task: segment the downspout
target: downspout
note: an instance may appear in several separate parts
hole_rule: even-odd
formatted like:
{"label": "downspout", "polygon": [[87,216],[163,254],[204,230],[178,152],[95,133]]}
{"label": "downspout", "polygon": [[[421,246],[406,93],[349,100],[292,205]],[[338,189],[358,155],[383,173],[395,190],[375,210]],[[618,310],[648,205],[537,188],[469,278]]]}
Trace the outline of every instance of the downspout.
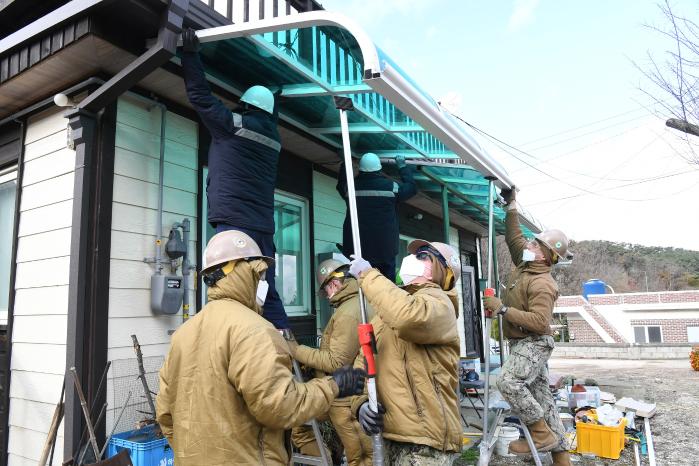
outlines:
{"label": "downspout", "polygon": [[166,107],[164,104],[156,102],[154,105],[160,108],[161,112],[160,150],[159,153],[159,181],[158,186],[159,190],[158,201],[158,206],[156,240],[156,255],[155,259],[156,267],[156,273],[161,274],[163,269],[162,260],[162,222],[163,208],[164,186],[164,168],[165,146],[165,139]]}
{"label": "downspout", "polygon": [[444,185],[443,183],[441,192],[442,198],[443,229],[444,240],[445,244],[449,244],[450,234],[450,221],[449,214],[448,193],[448,189],[445,183]]}

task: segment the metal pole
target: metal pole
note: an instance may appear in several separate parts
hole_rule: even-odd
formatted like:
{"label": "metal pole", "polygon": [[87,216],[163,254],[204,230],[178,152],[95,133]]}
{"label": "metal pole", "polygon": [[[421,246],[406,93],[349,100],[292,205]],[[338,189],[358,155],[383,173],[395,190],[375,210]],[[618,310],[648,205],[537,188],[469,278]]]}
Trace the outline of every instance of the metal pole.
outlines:
{"label": "metal pole", "polygon": [[165,146],[166,107],[162,104],[157,104],[161,111],[160,151],[159,156],[159,164],[158,205],[156,243],[156,255],[155,259],[156,265],[156,271],[159,275],[163,269],[162,260],[162,219],[163,213],[164,181],[164,168]]}
{"label": "metal pole", "polygon": [[[498,266],[497,253],[497,237],[493,233],[491,247],[492,247],[494,260],[493,261],[494,281],[495,295],[500,298],[501,295],[501,291]],[[503,367],[505,360],[505,349],[504,340],[503,319],[502,315],[498,315],[499,344],[500,366]]]}
{"label": "metal pole", "polygon": [[446,185],[442,185],[442,206],[443,220],[444,242],[449,245],[450,231],[450,223],[449,212],[448,195],[449,193]]}
{"label": "metal pole", "polygon": [[[361,245],[359,231],[353,168],[349,135],[349,129],[346,110],[339,108],[342,135],[345,169],[345,173],[347,185],[347,197],[350,214],[351,225],[354,249],[354,253],[356,257],[361,257]],[[374,412],[378,412],[378,403],[375,376],[371,374],[371,368],[367,380],[367,388],[370,407]],[[373,462],[374,466],[383,466],[383,449],[382,436],[380,433],[372,436],[373,446]],[[368,324],[368,319],[364,294],[360,286],[359,291],[359,300],[362,324]]]}
{"label": "metal pole", "polygon": [[[485,375],[484,398],[483,421],[483,437],[480,448],[479,465],[487,465],[490,457],[490,440],[488,420],[489,420],[489,402],[490,380],[490,339],[492,319],[485,316],[485,335],[486,347],[484,352],[485,358]],[[494,203],[494,179],[490,178],[489,183],[488,210],[488,246],[487,269],[487,288],[492,288],[493,256],[494,219],[493,215]]]}

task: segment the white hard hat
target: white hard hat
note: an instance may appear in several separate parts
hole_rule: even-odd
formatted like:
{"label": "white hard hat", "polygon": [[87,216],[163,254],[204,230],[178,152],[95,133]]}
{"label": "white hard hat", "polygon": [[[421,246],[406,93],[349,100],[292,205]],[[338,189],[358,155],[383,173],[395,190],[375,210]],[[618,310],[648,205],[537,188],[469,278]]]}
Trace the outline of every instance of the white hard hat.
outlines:
{"label": "white hard hat", "polygon": [[378,156],[374,153],[369,152],[364,154],[360,160],[359,167],[359,171],[364,172],[373,172],[380,171],[382,167],[381,162]]}

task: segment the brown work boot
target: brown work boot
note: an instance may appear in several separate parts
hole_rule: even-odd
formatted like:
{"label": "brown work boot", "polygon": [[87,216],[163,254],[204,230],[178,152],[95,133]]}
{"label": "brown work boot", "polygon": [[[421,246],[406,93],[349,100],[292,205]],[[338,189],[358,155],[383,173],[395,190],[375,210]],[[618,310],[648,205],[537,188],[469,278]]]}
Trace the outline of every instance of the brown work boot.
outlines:
{"label": "brown work boot", "polygon": [[[538,452],[547,452],[559,445],[560,440],[558,438],[551,430],[544,420],[543,418],[542,418],[527,426],[531,435],[535,446]],[[509,448],[510,453],[518,455],[527,455],[532,454],[528,443],[525,438],[510,443]]]}
{"label": "brown work boot", "polygon": [[570,455],[566,450],[561,452],[552,452],[553,466],[571,466]]}

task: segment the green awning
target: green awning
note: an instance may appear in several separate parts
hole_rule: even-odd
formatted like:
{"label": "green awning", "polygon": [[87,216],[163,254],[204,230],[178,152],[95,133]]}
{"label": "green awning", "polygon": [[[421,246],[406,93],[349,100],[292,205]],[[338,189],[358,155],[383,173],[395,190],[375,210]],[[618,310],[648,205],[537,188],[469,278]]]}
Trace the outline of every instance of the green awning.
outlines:
{"label": "green awning", "polygon": [[[482,148],[471,134],[424,92],[373,43],[364,32],[348,19],[325,10],[292,16],[209,29],[196,32],[203,44],[201,56],[208,75],[216,81],[224,83],[238,92],[256,84],[262,84],[274,90],[282,88],[282,98],[279,105],[280,118],[336,148],[342,147],[339,115],[332,98],[333,94],[352,98],[355,110],[348,113],[351,148],[356,157],[370,151],[385,159],[391,159],[400,154],[416,163],[427,162],[417,178],[420,191],[441,203],[441,185],[446,185],[453,194],[449,196],[450,208],[487,227],[488,177],[492,177],[500,188],[514,185],[504,169]],[[503,212],[499,207],[495,209],[496,231],[504,232]],[[523,218],[525,233],[530,235],[540,228],[531,219]],[[397,172],[387,167],[388,174]]]}

